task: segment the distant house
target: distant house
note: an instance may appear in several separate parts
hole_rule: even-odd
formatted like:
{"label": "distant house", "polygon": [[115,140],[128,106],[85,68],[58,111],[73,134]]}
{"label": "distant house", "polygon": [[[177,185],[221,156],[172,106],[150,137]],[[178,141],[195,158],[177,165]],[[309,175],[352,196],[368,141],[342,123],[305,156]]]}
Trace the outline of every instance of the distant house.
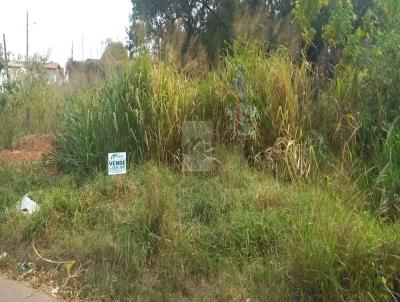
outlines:
{"label": "distant house", "polygon": [[64,76],[64,71],[62,67],[57,63],[53,62],[49,62],[44,64],[44,70],[45,68],[48,83],[57,84],[63,84],[65,79]]}
{"label": "distant house", "polygon": [[10,61],[8,64],[8,71],[10,78],[11,81],[13,81],[23,78],[21,77],[27,74],[27,69],[24,61]]}
{"label": "distant house", "polygon": [[[53,62],[43,63],[43,67],[48,84],[55,84],[60,85],[65,82],[64,71],[62,67],[57,63]],[[10,61],[8,64],[8,70],[9,76],[11,81],[15,81],[20,79],[27,74],[30,69],[27,65],[25,61]],[[6,79],[5,70],[3,70],[1,77],[3,83]]]}
{"label": "distant house", "polygon": [[[25,74],[26,74],[26,70],[25,65],[23,61],[10,61],[8,64],[8,70],[9,76],[11,80],[12,81],[16,80],[20,78]],[[0,84],[6,83],[7,79],[6,68],[3,68],[0,74]]]}

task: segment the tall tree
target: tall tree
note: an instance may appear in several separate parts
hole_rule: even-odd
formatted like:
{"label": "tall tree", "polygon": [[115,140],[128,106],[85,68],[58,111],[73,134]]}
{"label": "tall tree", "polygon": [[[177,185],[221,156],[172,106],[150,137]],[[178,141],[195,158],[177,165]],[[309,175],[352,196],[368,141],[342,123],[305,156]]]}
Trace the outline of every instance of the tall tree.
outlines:
{"label": "tall tree", "polygon": [[303,34],[308,59],[313,62],[318,62],[323,65],[329,61],[333,65],[337,64],[341,56],[343,48],[351,34],[359,27],[363,25],[363,18],[367,11],[373,7],[373,0],[298,0],[296,6],[295,15]]}
{"label": "tall tree", "polygon": [[216,13],[209,14],[206,21],[206,25],[202,34],[202,41],[205,45],[211,62],[214,63],[216,62],[227,44],[232,44],[234,37],[234,29],[235,13],[239,6],[239,1],[231,0],[221,0],[214,4],[215,5],[214,9]]}
{"label": "tall tree", "polygon": [[107,63],[120,62],[126,61],[128,58],[127,54],[127,50],[124,45],[120,42],[107,41],[107,45],[101,58],[102,61]]}
{"label": "tall tree", "polygon": [[296,0],[131,0],[133,7],[131,17],[131,25],[128,33],[129,37],[128,46],[131,54],[135,52],[142,43],[158,47],[161,45],[160,40],[164,40],[168,35],[177,31],[183,33],[184,40],[180,49],[182,56],[187,54],[190,49],[190,43],[194,40],[201,41],[207,50],[210,58],[215,59],[219,55],[226,44],[226,42],[231,43],[234,38],[234,28],[237,15],[245,10],[249,10],[253,14],[257,14],[261,11],[265,13],[266,18],[271,17],[274,21],[278,17],[284,17],[290,15]]}
{"label": "tall tree", "polygon": [[261,9],[267,10],[266,11],[273,15],[285,16],[291,13],[296,1],[294,0],[242,0],[244,1],[240,1],[242,5],[247,6],[252,13],[256,13]]}
{"label": "tall tree", "polygon": [[145,37],[148,41],[163,38],[173,28],[177,26],[182,26],[186,35],[183,52],[187,51],[188,46],[190,41],[194,36],[204,25],[207,8],[211,4],[209,0],[132,0],[133,8],[131,16],[131,28],[129,32],[129,38],[132,43],[129,45],[131,52],[135,48],[140,40],[137,36],[138,28],[140,24],[144,25]]}
{"label": "tall tree", "polygon": [[[230,31],[228,24],[233,20],[233,14],[227,14],[231,20],[224,19],[221,8],[226,7],[228,2],[236,2],[240,0],[229,1],[225,0],[131,0],[133,7],[131,17],[131,25],[128,32],[129,38],[129,42],[128,46],[131,53],[145,40],[149,43],[157,44],[159,39],[163,39],[170,33],[178,29],[184,32],[184,40],[181,51],[183,55],[188,52],[190,43],[193,39],[198,38],[207,31],[206,29],[207,25],[220,28],[221,30]],[[145,39],[140,38],[140,31]]]}

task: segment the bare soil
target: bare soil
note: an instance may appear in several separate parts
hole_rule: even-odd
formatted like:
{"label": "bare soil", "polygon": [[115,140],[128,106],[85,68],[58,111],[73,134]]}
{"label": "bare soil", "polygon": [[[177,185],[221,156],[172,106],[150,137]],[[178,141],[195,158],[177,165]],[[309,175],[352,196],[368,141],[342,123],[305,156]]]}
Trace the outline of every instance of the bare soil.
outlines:
{"label": "bare soil", "polygon": [[25,136],[20,139],[16,145],[13,150],[6,150],[4,149],[0,150],[0,163],[8,161],[15,163],[29,162],[42,161],[51,151],[53,147],[54,140],[54,136],[49,134],[40,134],[38,135],[31,135]]}

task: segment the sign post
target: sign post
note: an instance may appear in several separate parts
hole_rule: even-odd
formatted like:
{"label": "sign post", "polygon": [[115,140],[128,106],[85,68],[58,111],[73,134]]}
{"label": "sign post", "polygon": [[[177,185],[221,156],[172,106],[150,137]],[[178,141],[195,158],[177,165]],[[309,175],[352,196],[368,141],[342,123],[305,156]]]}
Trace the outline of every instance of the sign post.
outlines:
{"label": "sign post", "polygon": [[121,175],[126,174],[127,172],[127,167],[126,152],[117,152],[113,153],[108,153],[108,175],[112,176],[116,176],[115,178],[116,196],[116,200],[119,201],[119,195],[121,183]]}

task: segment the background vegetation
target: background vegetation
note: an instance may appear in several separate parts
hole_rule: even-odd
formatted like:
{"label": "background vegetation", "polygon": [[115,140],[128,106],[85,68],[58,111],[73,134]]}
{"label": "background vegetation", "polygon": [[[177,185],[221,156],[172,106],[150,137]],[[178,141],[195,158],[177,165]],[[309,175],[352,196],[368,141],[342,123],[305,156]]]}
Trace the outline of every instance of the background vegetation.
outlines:
{"label": "background vegetation", "polygon": [[65,99],[68,94],[67,90],[62,87],[57,87],[52,85],[48,85],[41,59],[33,58],[27,68],[28,72],[17,81],[3,84],[0,88],[0,145],[11,150],[19,138],[24,135],[42,133],[56,133],[61,129],[62,119],[62,110],[65,103]]}

